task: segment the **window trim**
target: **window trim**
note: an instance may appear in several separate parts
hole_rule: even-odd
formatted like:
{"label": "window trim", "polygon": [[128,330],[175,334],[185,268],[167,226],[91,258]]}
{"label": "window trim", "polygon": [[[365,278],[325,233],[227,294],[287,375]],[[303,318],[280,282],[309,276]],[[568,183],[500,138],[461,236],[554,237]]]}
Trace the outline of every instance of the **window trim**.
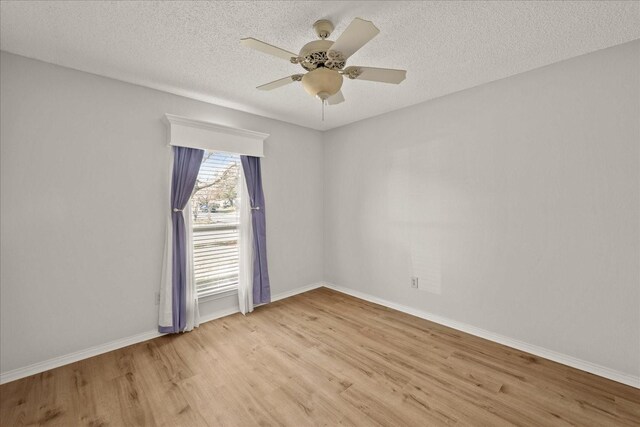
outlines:
{"label": "window trim", "polygon": [[202,149],[209,151],[219,151],[259,157],[264,157],[264,142],[270,135],[265,133],[232,127],[206,121],[198,120],[166,113],[164,117],[164,121],[168,128],[168,139],[169,145],[180,146]]}
{"label": "window trim", "polygon": [[233,296],[238,294],[238,287],[233,289],[221,290],[212,290],[205,292],[197,294],[197,299],[199,303],[221,299]]}

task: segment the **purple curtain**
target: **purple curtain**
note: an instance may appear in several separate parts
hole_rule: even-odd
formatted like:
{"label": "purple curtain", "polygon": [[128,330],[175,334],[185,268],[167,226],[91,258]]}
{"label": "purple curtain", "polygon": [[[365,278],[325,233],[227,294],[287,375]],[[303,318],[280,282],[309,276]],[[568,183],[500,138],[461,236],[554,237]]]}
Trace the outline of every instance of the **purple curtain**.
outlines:
{"label": "purple curtain", "polygon": [[248,189],[250,201],[252,221],[254,258],[253,263],[253,303],[256,304],[270,303],[271,299],[270,284],[267,265],[265,204],[264,197],[261,174],[260,158],[249,156],[241,156],[242,165]]}
{"label": "purple curtain", "polygon": [[186,325],[186,234],[184,218],[182,212],[188,203],[194,188],[205,150],[174,146],[174,155],[171,195],[172,223],[173,232],[172,249],[173,256],[172,263],[172,303],[173,325],[169,327],[159,327],[160,333],[176,333],[184,330]]}

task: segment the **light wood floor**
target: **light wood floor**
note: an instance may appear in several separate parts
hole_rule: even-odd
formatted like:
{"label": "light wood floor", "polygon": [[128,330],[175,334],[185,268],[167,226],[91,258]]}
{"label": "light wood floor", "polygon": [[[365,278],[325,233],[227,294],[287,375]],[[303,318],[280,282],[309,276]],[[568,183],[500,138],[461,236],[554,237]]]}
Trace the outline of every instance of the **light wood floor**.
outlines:
{"label": "light wood floor", "polygon": [[247,318],[237,314],[207,323],[189,334],[161,337],[0,386],[1,425],[88,425],[244,426],[257,425],[350,425],[431,426],[448,424],[475,425],[594,425],[640,425],[640,390],[629,387],[377,305],[322,288],[259,308]]}

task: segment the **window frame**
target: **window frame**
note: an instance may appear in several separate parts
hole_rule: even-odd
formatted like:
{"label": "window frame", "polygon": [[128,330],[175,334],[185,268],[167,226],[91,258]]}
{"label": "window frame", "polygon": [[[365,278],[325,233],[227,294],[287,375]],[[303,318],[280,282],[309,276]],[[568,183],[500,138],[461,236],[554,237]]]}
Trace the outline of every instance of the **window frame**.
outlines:
{"label": "window frame", "polygon": [[[214,155],[219,153],[236,156],[238,161],[238,181],[236,189],[237,193],[236,199],[238,200],[237,211],[237,222],[218,224],[224,226],[233,225],[228,229],[235,229],[238,234],[237,243],[236,242],[238,258],[237,262],[238,272],[237,279],[233,287],[223,286],[222,289],[208,289],[201,291],[196,284],[195,292],[198,302],[205,302],[229,297],[238,294],[240,271],[239,273],[240,252],[239,233],[241,220],[239,211],[240,207],[243,202],[240,192],[242,187],[239,180],[244,179],[242,172],[242,166],[240,160],[240,154],[227,152],[219,150],[205,150],[205,156],[213,151]],[[192,245],[191,250],[195,251],[196,237],[199,228],[204,232],[208,227],[210,232],[215,226],[215,224],[196,224],[192,217],[192,226],[191,235]],[[192,259],[192,266],[195,282],[196,257],[194,252]],[[189,203],[194,203],[193,198],[196,193],[194,192],[190,198]]]}

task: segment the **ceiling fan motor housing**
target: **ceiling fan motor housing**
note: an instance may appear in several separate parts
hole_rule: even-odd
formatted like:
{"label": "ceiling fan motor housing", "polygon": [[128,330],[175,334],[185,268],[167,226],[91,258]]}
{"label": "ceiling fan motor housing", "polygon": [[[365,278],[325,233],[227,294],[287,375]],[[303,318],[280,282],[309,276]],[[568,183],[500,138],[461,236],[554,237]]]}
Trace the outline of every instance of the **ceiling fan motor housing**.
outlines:
{"label": "ceiling fan motor housing", "polygon": [[308,71],[314,70],[318,68],[341,69],[345,66],[346,61],[338,52],[328,51],[334,42],[330,40],[323,39],[321,40],[315,40],[304,45],[299,54],[299,62],[302,67]]}

